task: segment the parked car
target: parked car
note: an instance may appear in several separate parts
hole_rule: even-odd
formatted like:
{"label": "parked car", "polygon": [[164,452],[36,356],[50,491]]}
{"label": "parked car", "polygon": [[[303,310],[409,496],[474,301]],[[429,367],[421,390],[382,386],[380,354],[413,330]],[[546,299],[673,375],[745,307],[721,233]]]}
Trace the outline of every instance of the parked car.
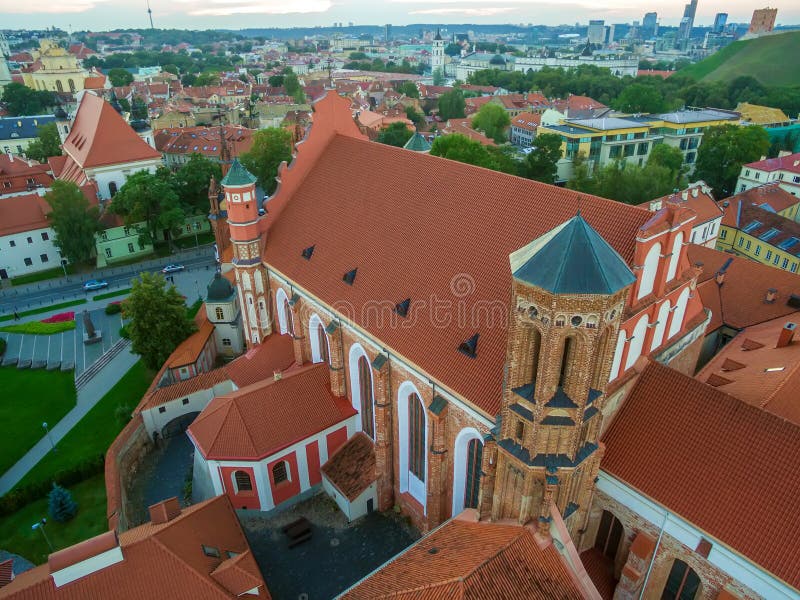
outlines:
{"label": "parked car", "polygon": [[100,289],[108,287],[108,283],[104,280],[89,280],[83,284],[83,289],[86,291],[91,291]]}
{"label": "parked car", "polygon": [[178,264],[169,264],[160,271],[165,274],[168,274],[184,270],[186,268],[182,265]]}

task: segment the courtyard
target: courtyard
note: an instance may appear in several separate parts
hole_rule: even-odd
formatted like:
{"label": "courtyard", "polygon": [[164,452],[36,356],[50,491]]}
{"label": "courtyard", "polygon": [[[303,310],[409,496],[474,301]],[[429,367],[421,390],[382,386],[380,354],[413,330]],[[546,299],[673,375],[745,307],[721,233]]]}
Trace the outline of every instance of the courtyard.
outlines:
{"label": "courtyard", "polygon": [[[352,585],[420,538],[420,534],[402,515],[392,512],[382,513],[374,512],[349,524],[333,500],[321,491],[312,496],[286,507],[279,507],[267,514],[256,511],[237,511],[246,536],[272,596],[276,600],[329,600]],[[281,528],[301,518],[306,518],[310,523],[312,536],[309,540],[291,548]]]}

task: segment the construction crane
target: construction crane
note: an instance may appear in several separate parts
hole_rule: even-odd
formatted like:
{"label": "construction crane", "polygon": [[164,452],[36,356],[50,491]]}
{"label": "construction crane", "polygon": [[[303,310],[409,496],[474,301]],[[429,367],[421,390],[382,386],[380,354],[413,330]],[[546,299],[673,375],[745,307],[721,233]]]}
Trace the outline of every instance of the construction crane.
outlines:
{"label": "construction crane", "polygon": [[152,13],[152,11],[149,4],[149,0],[147,0],[147,11],[149,18],[151,29],[154,29]]}

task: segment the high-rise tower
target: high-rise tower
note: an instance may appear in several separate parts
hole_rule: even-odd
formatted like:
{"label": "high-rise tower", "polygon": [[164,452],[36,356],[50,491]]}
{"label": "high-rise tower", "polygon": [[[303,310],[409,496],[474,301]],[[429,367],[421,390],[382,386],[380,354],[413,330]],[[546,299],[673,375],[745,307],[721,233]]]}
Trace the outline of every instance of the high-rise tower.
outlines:
{"label": "high-rise tower", "polygon": [[227,214],[227,218],[233,250],[233,262],[242,315],[246,345],[250,347],[260,344],[263,339],[271,333],[271,321],[269,313],[267,274],[261,259],[262,243],[262,234],[260,230],[261,208],[255,185],[257,179],[239,163],[238,159],[234,159],[230,169],[221,182]]}
{"label": "high-rise tower", "polygon": [[439,28],[437,32],[432,44],[431,67],[432,72],[434,72],[438,69],[443,76],[444,74],[444,41],[441,36]]}
{"label": "high-rise tower", "polygon": [[483,483],[481,515],[494,519],[515,519],[522,524],[536,519],[543,534],[549,531],[551,503],[558,508],[572,535],[583,527],[602,455],[599,439],[605,388],[609,378],[618,330],[627,294],[636,279],[622,258],[579,214],[511,255],[512,285],[512,313],[509,317],[507,376],[493,468],[491,451],[484,463],[484,471],[494,471]]}

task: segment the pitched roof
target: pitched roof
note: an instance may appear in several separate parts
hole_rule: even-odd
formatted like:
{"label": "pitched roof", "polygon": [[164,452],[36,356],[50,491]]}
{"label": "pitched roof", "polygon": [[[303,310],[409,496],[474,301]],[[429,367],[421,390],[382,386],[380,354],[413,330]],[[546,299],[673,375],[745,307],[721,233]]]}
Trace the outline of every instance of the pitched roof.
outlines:
{"label": "pitched roof", "polygon": [[0,199],[0,236],[16,234],[50,227],[47,216],[52,209],[44,198],[37,193],[32,193]]}
{"label": "pitched roof", "polygon": [[529,600],[578,599],[584,597],[563,560],[551,542],[545,543],[535,537],[531,529],[515,524],[468,521],[464,518],[456,518],[441,526],[357,584],[343,593],[340,597],[347,600],[390,598],[414,600],[464,599],[503,600],[510,598],[524,598]]}
{"label": "pitched roof", "polygon": [[287,373],[280,380],[268,379],[213,399],[192,424],[187,431],[205,458],[218,460],[234,458],[238,460],[257,460],[268,456],[296,442],[345,420],[356,413],[347,398],[337,398],[331,394],[327,364],[316,364]]}
{"label": "pitched roof", "polygon": [[[214,331],[214,326],[207,318],[203,318],[200,323],[198,329],[185,340],[179,344],[167,359],[166,364],[168,368],[173,369],[193,364],[197,361],[207,344]],[[203,316],[205,311],[201,309]]]}
{"label": "pitched roof", "polygon": [[691,184],[683,191],[671,194],[644,203],[641,205],[655,212],[660,209],[669,201],[681,201],[696,214],[696,219],[692,226],[695,227],[702,224],[723,216],[723,210],[716,202],[712,194],[711,189],[705,182],[700,181]]}
{"label": "pitched roof", "polygon": [[406,143],[403,147],[404,149],[419,152],[426,152],[430,151],[432,144],[425,139],[419,132],[415,132],[412,136]]}
{"label": "pitched roof", "polygon": [[63,149],[81,169],[146,160],[160,159],[160,153],[146,143],[106,101],[90,92],[86,92],[81,101],[70,132],[63,145]]}
{"label": "pitched roof", "polygon": [[[738,210],[738,202],[745,206],[759,207],[772,212],[779,212],[800,203],[800,199],[780,187],[780,182],[772,182],[760,186],[748,189],[722,201],[727,216],[735,217]],[[730,217],[727,217],[725,224],[731,223]],[[739,225],[745,225],[740,216]]]}
{"label": "pitched roof", "polygon": [[[702,263],[703,270],[698,279],[698,287],[704,306],[711,308],[719,307],[718,314],[721,322],[736,329],[740,329],[794,313],[798,309],[786,304],[792,294],[800,294],[800,279],[798,275],[744,258],[709,248],[692,244],[688,248],[689,261],[693,264]],[[765,301],[768,289],[776,289],[776,299],[772,302]],[[724,278],[721,286],[715,281],[715,275],[724,269]],[[709,331],[716,329],[709,326]]]}
{"label": "pitched roof", "polygon": [[[786,255],[800,256],[800,224],[788,218],[776,213],[766,200],[761,204],[754,203],[746,196],[740,194],[727,199],[728,205],[723,202],[724,214],[722,224],[728,226],[745,231],[750,236],[761,239],[768,244],[782,249]],[[774,187],[790,197],[795,198],[780,188]]]}
{"label": "pitched roof", "polygon": [[612,294],[635,282],[635,276],[616,251],[578,214],[573,218],[547,233],[511,255],[511,268],[515,278],[529,284],[557,294]]}
{"label": "pitched roof", "polygon": [[38,134],[39,128],[47,124],[56,122],[54,115],[37,115],[35,116],[22,116],[6,117],[0,118],[0,141],[12,141],[22,138],[36,138]]}
{"label": "pitched roof", "polygon": [[541,123],[541,113],[530,113],[526,112],[522,113],[511,119],[511,127],[522,129],[528,131],[535,132]]}
{"label": "pitched roof", "polygon": [[771,158],[746,164],[744,167],[749,167],[755,169],[769,172],[783,170],[795,173],[800,174],[800,152],[794,154],[786,155],[781,157]]}
{"label": "pitched roof", "polygon": [[238,158],[234,158],[233,162],[225,177],[221,180],[221,185],[226,186],[245,186],[255,183],[257,179],[256,176],[251,173],[239,162]]}
{"label": "pitched roof", "polygon": [[[750,327],[740,333],[723,348],[696,376],[698,380],[711,383],[711,378],[725,378],[726,382],[715,387],[749,404],[763,409],[800,425],[800,406],[798,402],[800,387],[800,337],[789,344],[781,347],[775,347],[787,321],[800,325],[800,311],[793,314]],[[761,345],[755,349],[753,342]]]}
{"label": "pitched roof", "polygon": [[36,187],[48,187],[52,184],[53,178],[49,173],[49,166],[35,161],[11,154],[2,153],[0,157],[0,197],[31,190]]}
{"label": "pitched roof", "polygon": [[[330,306],[353,307],[348,318],[491,417],[499,412],[506,350],[506,329],[486,323],[486,306],[508,311],[512,278],[508,255],[576,215],[580,203],[582,217],[610,244],[628,265],[632,263],[637,232],[653,215],[644,209],[445,159],[370,142],[329,130],[353,126],[348,107],[347,120],[337,114],[341,107],[319,107],[325,102],[338,102],[331,94],[316,104],[317,112],[310,134],[297,149],[297,159],[279,174],[281,185],[267,203],[268,213],[261,223],[270,229],[263,258],[266,263]],[[393,306],[408,297],[413,301],[408,326],[386,327],[383,317],[376,319],[374,310],[361,310],[365,307]],[[460,323],[455,317],[446,328],[430,312],[427,303],[432,298],[458,304],[459,309],[477,318]],[[475,359],[458,352],[458,345],[477,331],[482,335]],[[353,285],[344,284],[341,276],[357,266],[359,275]],[[301,250],[315,244],[313,259],[303,259]],[[353,182],[352,165],[358,165],[358,186]]]}
{"label": "pitched roof", "polygon": [[770,125],[780,123],[789,123],[791,120],[781,109],[753,104],[740,102],[736,106],[735,111],[741,114],[742,119],[752,124],[761,125]]}
{"label": "pitched roof", "polygon": [[800,552],[800,482],[796,467],[797,450],[800,446],[800,427],[730,396],[722,391],[655,362],[649,362],[645,368],[603,438],[606,448],[601,469],[626,483],[794,587],[800,587],[800,563],[796,558]]}
{"label": "pitched roof", "polygon": [[324,475],[348,500],[353,501],[371,484],[377,480],[375,449],[373,442],[364,432],[358,432],[336,451],[321,468]]}
{"label": "pitched roof", "polygon": [[[222,568],[223,572],[230,569],[223,558],[228,551],[238,555],[234,564],[247,573],[247,582],[259,588],[260,598],[270,597],[263,580],[252,560],[248,544],[229,499],[223,495],[184,509],[180,515],[167,522],[159,524],[149,523],[120,534],[119,539],[123,560],[99,569],[67,584],[56,587],[50,573],[70,563],[72,550],[83,552],[87,543],[97,545],[93,539],[72,548],[54,564],[45,564],[19,575],[8,585],[0,589],[0,598],[12,598],[16,600],[84,600],[88,598],[113,598],[117,600],[140,600],[144,598],[165,597],[179,600],[235,598],[239,595],[230,588],[240,589],[244,577],[215,578],[212,574]],[[207,557],[203,552],[202,545],[218,548],[222,558]]]}

